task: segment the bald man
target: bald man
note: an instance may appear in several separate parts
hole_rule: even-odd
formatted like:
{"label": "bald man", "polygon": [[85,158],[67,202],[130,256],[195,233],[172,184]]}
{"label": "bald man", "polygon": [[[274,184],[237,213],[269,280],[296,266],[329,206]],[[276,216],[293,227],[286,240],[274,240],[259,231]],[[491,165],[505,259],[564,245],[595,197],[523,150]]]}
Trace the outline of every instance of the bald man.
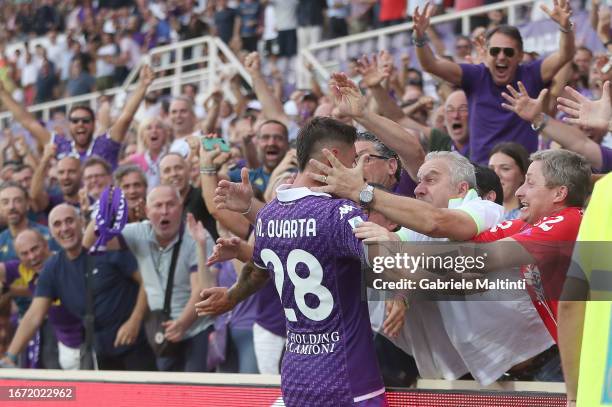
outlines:
{"label": "bald man", "polygon": [[49,216],[49,222],[52,234],[62,248],[46,262],[40,274],[32,303],[24,316],[10,345],[4,361],[23,350],[28,342],[42,324],[54,300],[59,299],[64,307],[72,314],[82,320],[86,312],[86,275],[89,263],[91,265],[91,281],[94,298],[94,310],[95,328],[93,335],[98,368],[102,370],[154,370],[152,353],[144,339],[141,324],[146,308],[146,299],[140,275],[134,257],[126,250],[94,256],[87,260],[88,254],[82,246],[82,228],[80,216],[72,205],[60,204],[52,210]]}
{"label": "bald man", "polygon": [[[72,315],[62,306],[57,302],[49,309],[49,318],[35,335],[28,345],[28,351],[19,355],[19,367],[57,368],[69,369],[78,367],[78,348],[82,339],[82,329],[80,319]],[[43,267],[45,262],[51,255],[47,242],[42,234],[38,230],[26,229],[16,236],[14,244],[17,255],[19,259],[0,264],[0,280],[9,291],[17,305],[20,319],[23,317],[31,303],[36,288],[37,278]],[[11,363],[17,361],[17,354],[8,354]],[[58,338],[59,342],[59,365],[58,362]]]}

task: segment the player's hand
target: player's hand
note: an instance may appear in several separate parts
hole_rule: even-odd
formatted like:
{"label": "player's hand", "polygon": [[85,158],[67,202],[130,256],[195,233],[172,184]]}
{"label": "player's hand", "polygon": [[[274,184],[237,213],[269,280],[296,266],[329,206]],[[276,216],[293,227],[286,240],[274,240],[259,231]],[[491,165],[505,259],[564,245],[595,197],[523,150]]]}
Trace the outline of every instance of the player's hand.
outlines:
{"label": "player's hand", "polygon": [[356,166],[352,168],[347,168],[336,158],[332,152],[327,149],[321,150],[329,162],[329,166],[314,159],[310,159],[310,163],[319,173],[308,172],[307,174],[310,178],[323,184],[323,186],[310,188],[314,191],[329,193],[341,198],[351,199],[355,202],[359,202],[359,193],[365,186],[363,167],[365,160],[370,156],[366,153],[360,157]]}
{"label": "player's hand", "polygon": [[181,321],[182,320],[169,320],[162,323],[162,327],[165,329],[164,334],[165,338],[170,342],[179,342],[182,340],[187,329]]}
{"label": "player's hand", "polygon": [[402,299],[394,299],[394,300],[386,302],[386,317],[383,324],[383,330],[384,334],[390,337],[397,337],[402,329],[405,319],[405,315],[407,310],[407,306]]}
{"label": "player's hand", "polygon": [[214,202],[218,209],[224,209],[231,210],[236,212],[243,213],[249,210],[254,194],[249,178],[249,171],[247,167],[241,169],[241,182],[237,183],[226,180],[219,181],[218,186],[215,190]]}
{"label": "player's hand", "polygon": [[198,316],[216,316],[227,312],[234,308],[236,304],[230,297],[228,293],[228,288],[224,287],[213,287],[208,289],[204,289],[200,294],[200,297],[204,300],[195,304],[196,312]]}
{"label": "player's hand", "polygon": [[389,231],[385,228],[375,223],[368,221],[361,223],[353,229],[354,235],[365,242],[395,241],[399,241],[399,239],[395,233]]}
{"label": "player's hand", "polygon": [[522,82],[518,81],[518,91],[510,85],[505,86],[509,92],[509,94],[502,91],[502,97],[507,100],[509,104],[502,103],[502,107],[515,113],[524,120],[528,122],[533,122],[542,113],[544,106],[544,99],[549,89],[543,89],[539,94],[537,99],[531,99],[528,93]]}
{"label": "player's hand", "polygon": [[124,346],[128,345],[132,345],[137,340],[140,329],[140,322],[133,320],[130,317],[126,322],[122,324],[117,332],[116,337],[114,343],[114,347]]}
{"label": "player's hand", "polygon": [[428,2],[427,2],[422,12],[420,11],[418,5],[415,9],[413,15],[413,21],[414,23],[413,28],[416,34],[416,38],[423,39],[425,36],[425,31],[429,28],[430,24],[430,19],[436,9]]}
{"label": "player's hand", "polygon": [[608,128],[609,122],[612,118],[612,106],[610,102],[610,82],[606,81],[603,86],[602,91],[602,95],[599,100],[593,101],[585,97],[573,88],[566,86],[565,90],[568,94],[570,98],[565,98],[561,97],[557,98],[558,105],[558,109],[569,115],[564,120],[565,122],[577,125],[603,130]]}
{"label": "player's hand", "polygon": [[237,258],[239,251],[240,244],[241,240],[239,237],[233,237],[229,238],[218,238],[216,244],[213,248],[211,256],[207,260],[206,266],[210,266],[216,263],[231,260]]}
{"label": "player's hand", "polygon": [[540,8],[554,21],[562,28],[568,30],[571,28],[570,18],[572,14],[571,6],[569,0],[553,0],[553,8],[551,11],[545,4],[541,4]]}
{"label": "player's hand", "polygon": [[341,114],[353,117],[359,117],[363,115],[366,109],[366,100],[359,89],[358,86],[343,73],[333,73],[329,83],[329,87],[333,103]]}

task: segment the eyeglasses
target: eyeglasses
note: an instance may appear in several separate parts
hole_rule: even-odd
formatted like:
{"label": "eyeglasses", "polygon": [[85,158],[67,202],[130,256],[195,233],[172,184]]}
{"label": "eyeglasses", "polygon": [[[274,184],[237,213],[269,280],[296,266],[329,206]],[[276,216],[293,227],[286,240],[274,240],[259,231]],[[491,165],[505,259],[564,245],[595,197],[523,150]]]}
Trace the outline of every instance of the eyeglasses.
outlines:
{"label": "eyeglasses", "polygon": [[470,111],[469,110],[467,105],[463,105],[458,108],[449,107],[445,109],[446,113],[450,114],[454,114],[458,112],[458,113],[462,114],[466,114]]}
{"label": "eyeglasses", "polygon": [[92,122],[92,118],[86,117],[88,118],[82,117],[73,117],[68,120],[73,124],[79,124],[77,123],[89,124]]}
{"label": "eyeglasses", "polygon": [[387,160],[391,158],[389,157],[373,154],[369,154],[367,158],[365,160],[365,164],[369,164],[372,160],[373,159]]}
{"label": "eyeglasses", "polygon": [[515,54],[516,53],[515,49],[511,48],[501,47],[491,47],[489,50],[489,54],[493,57],[497,57],[498,54],[503,51],[504,55],[509,58],[512,58]]}

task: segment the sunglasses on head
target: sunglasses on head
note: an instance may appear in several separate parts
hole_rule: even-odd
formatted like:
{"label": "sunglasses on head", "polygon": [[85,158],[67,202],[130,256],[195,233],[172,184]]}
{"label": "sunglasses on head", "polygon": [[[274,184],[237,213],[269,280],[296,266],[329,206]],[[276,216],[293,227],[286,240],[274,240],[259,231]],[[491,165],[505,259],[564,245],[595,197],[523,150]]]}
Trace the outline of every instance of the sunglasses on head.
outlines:
{"label": "sunglasses on head", "polygon": [[498,54],[503,51],[504,55],[509,58],[512,58],[515,54],[516,50],[512,48],[498,47],[491,47],[489,50],[489,54],[493,57],[497,57]]}
{"label": "sunglasses on head", "polygon": [[92,119],[88,117],[87,118],[81,117],[73,117],[75,118],[70,118],[69,121],[73,124],[77,124],[80,122],[84,124],[90,124],[92,121]]}

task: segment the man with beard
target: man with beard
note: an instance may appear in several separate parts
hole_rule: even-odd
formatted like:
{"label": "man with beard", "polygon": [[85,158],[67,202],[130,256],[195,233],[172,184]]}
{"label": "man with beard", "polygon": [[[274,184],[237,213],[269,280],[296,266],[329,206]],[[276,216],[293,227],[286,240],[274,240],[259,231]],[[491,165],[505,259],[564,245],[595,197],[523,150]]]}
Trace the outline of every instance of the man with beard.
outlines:
{"label": "man with beard", "polygon": [[62,135],[52,134],[38,122],[36,118],[12,98],[8,91],[0,84],[0,99],[8,110],[13,114],[14,118],[36,138],[41,148],[51,141],[57,146],[56,154],[59,159],[69,155],[77,157],[82,161],[93,155],[100,156],[110,164],[113,169],[117,166],[119,153],[121,146],[133,117],[149,86],[153,82],[154,76],[153,70],[146,64],[140,71],[140,79],[136,89],[126,104],[120,116],[107,133],[94,137],[95,125],[95,115],[92,109],[87,106],[76,105],[71,108],[68,115],[69,125],[69,138]]}
{"label": "man with beard", "polygon": [[[82,340],[82,327],[80,319],[68,312],[58,301],[53,304],[49,311],[49,317],[33,340],[28,343],[28,352],[23,352],[19,366],[24,367],[57,368],[72,369],[78,368],[79,358],[79,346]],[[27,229],[18,234],[15,240],[15,247],[19,260],[11,260],[0,264],[0,280],[9,291],[17,305],[20,319],[23,317],[31,303],[39,274],[42,270],[45,262],[51,255],[46,239],[37,231],[31,229]],[[3,361],[5,365],[15,365],[18,359],[17,355],[8,353]]]}
{"label": "man with beard", "polygon": [[59,160],[56,168],[59,185],[60,193],[54,192],[48,192],[45,188],[45,183],[52,161],[57,149],[55,144],[48,144],[45,148],[38,167],[37,167],[33,177],[30,189],[30,193],[32,197],[32,205],[34,212],[43,212],[48,213],[57,205],[64,202],[76,207],[80,208],[79,193],[78,195],[81,181],[81,164],[78,158],[71,156],[67,156]]}
{"label": "man with beard", "polygon": [[38,279],[34,298],[28,310],[24,316],[7,351],[8,355],[14,355],[23,350],[25,346],[42,324],[53,302],[58,299],[69,312],[82,319],[86,313],[86,269],[91,261],[91,290],[95,293],[93,308],[95,322],[93,335],[98,367],[102,370],[155,370],[153,355],[145,340],[141,325],[147,307],[146,296],[136,261],[129,251],[125,250],[93,256],[87,260],[88,254],[82,244],[82,221],[77,211],[72,205],[60,204],[51,211],[49,219],[52,234],[59,243],[62,249],[46,262]]}
{"label": "man with beard", "polygon": [[[0,217],[6,219],[9,227],[0,234],[0,261],[4,261],[17,258],[17,254],[13,244],[14,238],[22,231],[29,228],[39,231],[48,240],[50,239],[48,228],[27,219],[27,214],[29,207],[29,200],[27,191],[19,184],[12,182],[8,182],[0,185]],[[52,240],[51,245],[53,249],[57,249],[57,244]]]}
{"label": "man with beard", "polygon": [[[249,170],[249,179],[252,185],[263,194],[269,181],[272,172],[284,157],[289,147],[288,134],[288,129],[282,122],[275,120],[266,120],[260,125],[258,133],[255,140],[260,161],[263,165],[261,167]],[[234,169],[228,174],[232,182],[241,182],[240,169]]]}
{"label": "man with beard", "polygon": [[117,168],[113,174],[115,185],[119,187],[123,192],[127,202],[128,210],[128,223],[137,222],[146,219],[145,206],[147,187],[147,182],[146,175],[138,165],[125,165]]}
{"label": "man with beard", "polygon": [[189,179],[191,170],[189,162],[179,153],[171,152],[163,157],[160,162],[160,177],[162,185],[171,185],[179,191],[182,200],[183,216],[184,219],[187,213],[192,213],[197,221],[200,221],[215,241],[219,236],[216,227],[216,220],[209,212],[202,198],[202,192],[200,188],[192,186]]}

